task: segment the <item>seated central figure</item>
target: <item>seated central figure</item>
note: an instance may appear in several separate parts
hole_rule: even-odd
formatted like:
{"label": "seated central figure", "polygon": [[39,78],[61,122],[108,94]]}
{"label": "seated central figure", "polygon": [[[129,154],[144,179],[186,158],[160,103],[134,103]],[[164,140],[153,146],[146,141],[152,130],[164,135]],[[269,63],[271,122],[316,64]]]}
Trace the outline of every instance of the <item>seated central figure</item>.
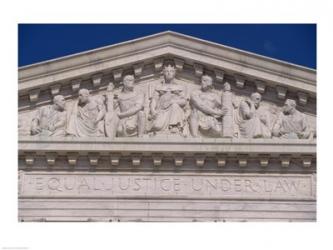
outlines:
{"label": "seated central figure", "polygon": [[153,94],[151,103],[150,108],[152,124],[151,127],[151,131],[156,133],[169,134],[183,134],[186,119],[185,109],[187,102],[185,95],[185,91],[184,87],[176,83],[175,82],[175,75],[176,71],[174,67],[168,64],[163,70],[164,78],[161,83],[156,86]]}

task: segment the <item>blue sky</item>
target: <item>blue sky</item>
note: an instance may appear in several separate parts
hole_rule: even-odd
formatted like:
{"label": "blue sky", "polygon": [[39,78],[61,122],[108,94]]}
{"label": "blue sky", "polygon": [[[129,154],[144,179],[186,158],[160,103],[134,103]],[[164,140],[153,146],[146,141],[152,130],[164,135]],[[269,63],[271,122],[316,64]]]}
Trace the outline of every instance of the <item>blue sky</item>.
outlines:
{"label": "blue sky", "polygon": [[181,33],[244,50],[311,68],[316,68],[316,24],[19,24],[18,28],[19,42],[19,55],[18,62],[19,66],[23,66],[104,46],[169,30]]}

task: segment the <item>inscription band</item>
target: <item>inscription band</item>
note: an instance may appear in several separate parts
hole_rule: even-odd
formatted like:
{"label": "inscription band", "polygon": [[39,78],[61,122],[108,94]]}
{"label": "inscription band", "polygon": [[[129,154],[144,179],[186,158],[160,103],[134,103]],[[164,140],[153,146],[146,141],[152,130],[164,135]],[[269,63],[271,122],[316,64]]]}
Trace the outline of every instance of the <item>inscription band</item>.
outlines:
{"label": "inscription band", "polygon": [[20,198],[36,197],[45,198],[61,198],[74,197],[83,198],[87,197],[124,198],[152,198],[156,197],[163,198],[209,199],[272,199],[315,200],[314,181],[314,175],[310,175],[285,174],[281,175],[275,174],[166,174],[159,174],[115,173],[56,173],[21,172],[20,181]]}

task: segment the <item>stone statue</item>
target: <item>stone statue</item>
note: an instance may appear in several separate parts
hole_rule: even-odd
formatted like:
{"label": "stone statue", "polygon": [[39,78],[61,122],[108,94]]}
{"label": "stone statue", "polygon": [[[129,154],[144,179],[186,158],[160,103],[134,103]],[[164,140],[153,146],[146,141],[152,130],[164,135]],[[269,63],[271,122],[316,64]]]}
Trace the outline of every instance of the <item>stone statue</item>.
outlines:
{"label": "stone statue", "polygon": [[126,75],[123,79],[123,88],[121,92],[117,95],[112,93],[108,95],[108,113],[112,113],[106,122],[106,132],[107,136],[112,137],[118,136],[119,137],[123,136],[127,137],[132,136],[137,136],[142,137],[144,133],[145,129],[145,115],[143,110],[144,108],[144,95],[142,92],[134,91],[134,82],[135,80],[133,75]]}
{"label": "stone statue", "polygon": [[78,101],[75,102],[71,111],[69,120],[67,128],[67,133],[72,136],[81,137],[99,137],[104,136],[104,123],[105,108],[102,97],[93,99],[87,89],[80,89],[79,94]]}
{"label": "stone statue", "polygon": [[56,136],[60,137],[66,135],[66,129],[67,113],[65,109],[65,98],[61,95],[56,95],[53,99],[53,105],[46,106],[39,109],[36,115],[32,120],[31,127],[31,135],[50,136]]}
{"label": "stone statue", "polygon": [[193,91],[191,95],[190,100],[192,111],[189,120],[190,125],[190,129],[192,136],[197,137],[199,136],[199,132],[204,135],[208,136],[217,137],[222,137],[222,128],[221,117],[226,113],[226,109],[222,109],[222,101],[221,96],[216,93],[213,88],[213,78],[207,75],[203,75],[201,78],[201,89]]}
{"label": "stone statue", "polygon": [[175,134],[184,135],[184,130],[186,123],[187,118],[186,115],[186,108],[188,101],[185,95],[185,88],[175,82],[175,76],[176,70],[173,66],[169,65],[165,66],[163,70],[164,78],[161,83],[156,86],[153,94],[150,106],[150,119],[152,123],[150,131],[154,132],[155,134],[159,133],[164,134]]}
{"label": "stone statue", "polygon": [[247,138],[271,138],[271,132],[270,117],[269,112],[261,105],[261,95],[256,92],[251,94],[250,99],[245,100],[241,101],[238,111],[237,122],[239,126],[240,137]]}
{"label": "stone statue", "polygon": [[290,139],[307,139],[310,135],[310,131],[309,126],[304,114],[296,110],[296,100],[287,99],[284,104],[283,109],[276,121],[274,125],[272,130],[273,136]]}
{"label": "stone statue", "polygon": [[227,137],[230,138],[234,137],[234,112],[233,99],[231,91],[231,87],[229,83],[227,82],[226,82],[223,87],[222,100],[222,107],[224,111],[224,114],[222,118],[222,127],[223,137]]}

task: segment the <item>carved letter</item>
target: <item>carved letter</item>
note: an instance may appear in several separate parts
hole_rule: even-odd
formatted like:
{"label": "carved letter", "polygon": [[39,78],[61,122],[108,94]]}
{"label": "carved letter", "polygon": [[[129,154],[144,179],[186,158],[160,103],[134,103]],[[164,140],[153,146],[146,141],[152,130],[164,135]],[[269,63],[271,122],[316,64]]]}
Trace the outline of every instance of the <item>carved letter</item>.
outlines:
{"label": "carved letter", "polygon": [[130,178],[127,178],[127,185],[123,186],[122,185],[122,178],[119,178],[119,188],[122,190],[127,190],[129,188],[130,184]]}
{"label": "carved letter", "polygon": [[195,180],[196,179],[192,178],[192,188],[194,191],[198,191],[202,190],[203,184],[203,180],[201,179],[199,179],[201,183],[199,186],[200,187],[195,187],[195,183],[194,185]]}
{"label": "carved letter", "polygon": [[60,179],[55,177],[53,177],[49,179],[48,184],[48,188],[51,190],[56,190],[60,192],[62,192],[62,190],[60,186],[61,186]]}
{"label": "carved letter", "polygon": [[136,185],[133,189],[133,190],[138,191],[141,189],[141,186],[139,182],[140,180],[140,178],[134,178],[134,184]]}
{"label": "carved letter", "polygon": [[231,186],[231,182],[229,180],[225,179],[221,179],[221,187],[223,191],[226,191],[224,192],[230,191]]}
{"label": "carved letter", "polygon": [[170,191],[170,182],[169,184],[169,185],[165,185],[166,180],[167,181],[171,182],[169,181],[171,180],[167,178],[165,179],[161,179],[160,184],[160,185],[162,189],[162,190],[166,191]]}

